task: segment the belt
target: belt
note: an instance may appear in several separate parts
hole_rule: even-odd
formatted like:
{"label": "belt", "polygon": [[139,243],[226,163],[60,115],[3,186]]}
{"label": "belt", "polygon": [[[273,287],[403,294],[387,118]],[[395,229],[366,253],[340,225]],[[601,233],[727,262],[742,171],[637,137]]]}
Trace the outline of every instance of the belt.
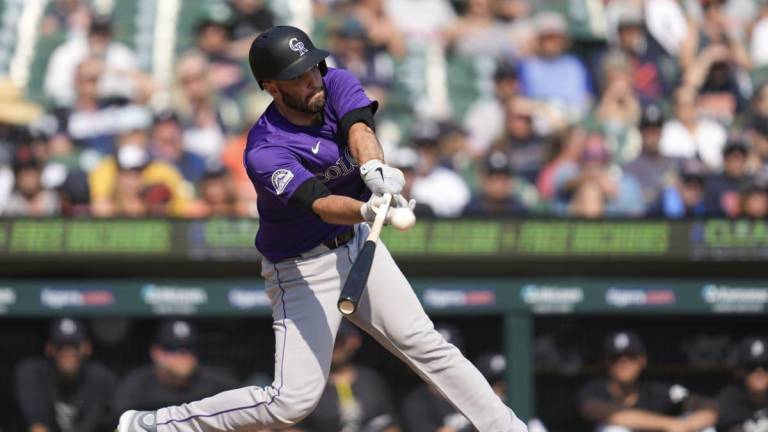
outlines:
{"label": "belt", "polygon": [[322,243],[330,249],[335,249],[339,247],[344,245],[354,238],[354,229],[350,229],[350,230],[343,233]]}

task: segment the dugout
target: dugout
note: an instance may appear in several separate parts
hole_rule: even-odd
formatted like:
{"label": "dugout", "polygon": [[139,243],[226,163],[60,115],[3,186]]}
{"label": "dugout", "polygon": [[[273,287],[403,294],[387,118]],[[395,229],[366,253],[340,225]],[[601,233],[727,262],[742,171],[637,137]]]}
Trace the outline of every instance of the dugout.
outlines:
{"label": "dugout", "polygon": [[[385,240],[435,321],[454,323],[462,330],[470,359],[483,352],[503,348],[508,354],[511,405],[525,418],[536,413],[553,432],[581,430],[574,400],[578,386],[601,371],[599,348],[606,333],[617,328],[633,328],[645,339],[649,353],[648,375],[685,384],[695,391],[712,395],[728,381],[731,347],[744,335],[758,333],[765,327],[768,275],[763,262],[768,251],[768,225],[762,221],[737,220],[667,221],[492,220],[422,220],[409,234],[385,230]],[[268,302],[262,288],[255,250],[250,247],[258,222],[251,220],[172,221],[168,220],[25,220],[0,221],[0,334],[4,348],[0,353],[0,381],[10,383],[13,364],[21,357],[40,353],[49,317],[65,315],[85,316],[92,327],[107,332],[96,343],[96,356],[120,373],[147,360],[146,351],[157,321],[166,316],[184,316],[196,320],[207,348],[204,359],[244,377],[250,370],[270,372],[273,347]],[[380,370],[393,383],[396,396],[406,391],[418,379],[375,344],[367,342],[359,360]],[[11,385],[0,390],[0,405],[13,407]],[[13,431],[14,415],[0,415],[0,427]],[[243,349],[242,340],[253,340],[251,348]]]}

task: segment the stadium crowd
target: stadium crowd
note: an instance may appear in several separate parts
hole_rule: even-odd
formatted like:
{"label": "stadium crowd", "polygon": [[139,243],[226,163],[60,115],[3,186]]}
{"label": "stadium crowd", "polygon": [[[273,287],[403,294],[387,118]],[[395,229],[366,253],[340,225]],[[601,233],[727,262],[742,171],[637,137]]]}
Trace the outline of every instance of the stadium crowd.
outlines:
{"label": "stadium crowd", "polygon": [[[380,105],[376,128],[389,162],[407,173],[406,194],[420,202],[419,212],[442,217],[497,215],[547,215],[563,217],[768,217],[768,73],[768,3],[756,0],[613,0],[607,1],[445,0],[305,0],[312,19],[304,20],[317,44],[332,51],[331,65],[353,71]],[[51,1],[35,31],[42,37],[59,34],[63,42],[46,57],[44,77],[24,90],[0,68],[0,209],[2,216],[189,217],[258,216],[253,191],[241,162],[248,128],[270,101],[250,76],[246,60],[250,42],[258,32],[287,20],[278,0],[233,0],[218,2],[184,2],[180,14],[197,5],[190,34],[179,33],[165,81],[157,58],[147,60],[121,33],[119,17],[94,10],[86,0]],[[41,96],[33,102],[24,92]]]}

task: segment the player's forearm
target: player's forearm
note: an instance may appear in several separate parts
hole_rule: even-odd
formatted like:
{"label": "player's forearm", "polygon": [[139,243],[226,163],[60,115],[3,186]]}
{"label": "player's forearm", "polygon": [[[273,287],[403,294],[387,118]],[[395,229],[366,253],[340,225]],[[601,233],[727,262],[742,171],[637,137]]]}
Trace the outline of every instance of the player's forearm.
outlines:
{"label": "player's forearm", "polygon": [[648,411],[636,409],[628,409],[619,411],[609,416],[606,421],[607,424],[618,426],[622,426],[631,429],[666,430],[671,422],[675,421],[676,419],[666,416],[653,413]]}
{"label": "player's forearm", "polygon": [[714,425],[717,421],[718,415],[716,410],[712,409],[707,409],[694,412],[683,419],[687,427],[691,430],[702,430]]}
{"label": "player's forearm", "polygon": [[312,205],[313,211],[326,223],[341,225],[352,225],[363,221],[360,209],[364,203],[349,197],[338,195],[330,195],[325,197],[316,199]]}
{"label": "player's forearm", "polygon": [[358,122],[351,126],[349,130],[348,137],[349,146],[353,157],[357,161],[360,166],[371,160],[376,159],[380,160],[384,163],[384,156],[383,151],[373,130],[366,123]]}

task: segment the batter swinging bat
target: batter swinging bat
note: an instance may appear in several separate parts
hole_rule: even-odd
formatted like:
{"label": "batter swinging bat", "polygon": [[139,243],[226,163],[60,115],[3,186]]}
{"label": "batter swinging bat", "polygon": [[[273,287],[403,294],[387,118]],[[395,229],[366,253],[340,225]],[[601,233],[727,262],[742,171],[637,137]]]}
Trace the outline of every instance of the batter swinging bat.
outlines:
{"label": "batter swinging bat", "polygon": [[349,315],[355,312],[367,282],[375,252],[377,242],[389,209],[392,197],[389,193],[383,195],[384,201],[378,208],[371,230],[356,260],[352,266],[342,289],[337,305],[340,312],[344,315]]}

